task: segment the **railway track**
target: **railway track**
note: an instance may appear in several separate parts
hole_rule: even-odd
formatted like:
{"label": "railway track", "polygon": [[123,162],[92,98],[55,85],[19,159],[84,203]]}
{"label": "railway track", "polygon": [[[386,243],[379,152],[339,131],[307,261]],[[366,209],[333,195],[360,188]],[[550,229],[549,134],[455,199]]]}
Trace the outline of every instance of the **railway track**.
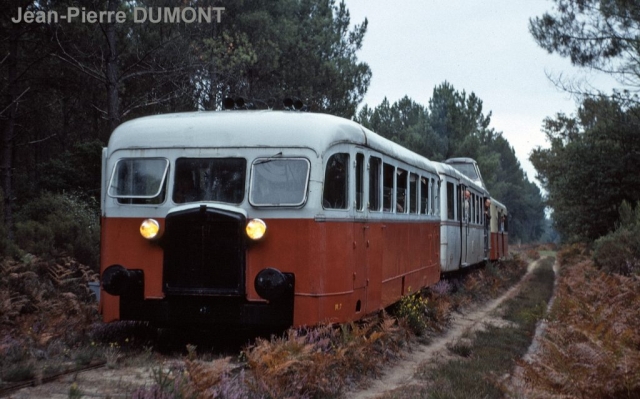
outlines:
{"label": "railway track", "polygon": [[[4,385],[0,384],[0,398],[21,399],[35,399],[39,398],[56,399],[67,399],[71,397],[100,398],[130,398],[138,389],[155,385],[159,376],[169,376],[172,369],[181,369],[185,357],[184,348],[189,343],[198,348],[198,352],[207,353],[214,357],[237,354],[242,341],[232,340],[234,342],[221,345],[218,338],[215,350],[210,342],[204,341],[196,335],[182,331],[163,338],[175,341],[171,346],[162,350],[156,349],[152,351],[141,348],[130,353],[120,352],[115,367],[108,367],[107,361],[100,361],[87,366],[71,368],[45,377],[38,377],[28,380]],[[76,388],[72,388],[81,396],[71,396],[72,385]]]}
{"label": "railway track", "polygon": [[22,381],[4,386],[0,387],[0,397],[7,397],[11,394],[24,388],[37,386],[55,381],[65,376],[105,367],[107,362],[101,361],[97,363],[68,370],[44,377],[31,379],[26,381]]}

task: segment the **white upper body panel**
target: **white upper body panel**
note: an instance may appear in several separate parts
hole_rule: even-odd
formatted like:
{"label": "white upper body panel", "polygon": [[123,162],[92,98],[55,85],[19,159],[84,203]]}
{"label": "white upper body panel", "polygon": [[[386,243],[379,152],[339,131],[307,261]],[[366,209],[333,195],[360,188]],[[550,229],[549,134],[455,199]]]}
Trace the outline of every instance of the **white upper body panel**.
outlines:
{"label": "white upper body panel", "polygon": [[[254,159],[268,157],[303,157],[310,162],[310,177],[307,199],[300,210],[291,210],[290,215],[286,216],[282,209],[253,209],[247,200],[248,191],[239,207],[253,210],[267,218],[268,214],[290,217],[295,213],[300,217],[321,217],[335,215],[344,215],[344,211],[323,210],[321,204],[322,183],[324,178],[324,163],[331,153],[349,151],[359,148],[365,148],[380,155],[385,159],[394,159],[397,164],[414,168],[437,176],[436,167],[434,163],[375,133],[350,120],[325,114],[284,111],[224,111],[220,112],[195,112],[159,115],[140,118],[122,124],[111,135],[105,155],[105,168],[104,185],[108,185],[116,163],[119,159],[133,157],[151,157],[166,158],[169,162],[170,175],[176,159],[183,157],[244,157],[247,161],[247,183],[250,178],[251,165]],[[128,217],[161,217],[176,205],[169,198],[160,205],[120,205],[116,199],[103,194],[103,215]],[[170,176],[167,188],[168,192],[173,191],[173,180]],[[405,218],[412,218],[416,216],[407,214]]]}

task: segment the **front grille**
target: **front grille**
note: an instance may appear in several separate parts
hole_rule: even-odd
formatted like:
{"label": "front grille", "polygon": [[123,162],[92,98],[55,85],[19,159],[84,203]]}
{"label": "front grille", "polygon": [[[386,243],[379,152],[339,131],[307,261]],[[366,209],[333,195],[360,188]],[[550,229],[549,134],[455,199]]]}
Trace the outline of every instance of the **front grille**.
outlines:
{"label": "front grille", "polygon": [[202,205],[198,208],[172,213],[167,216],[162,244],[164,249],[163,286],[165,294],[196,295],[239,295],[244,293],[244,284],[245,248],[244,233],[245,219],[243,215],[234,212],[212,208]]}

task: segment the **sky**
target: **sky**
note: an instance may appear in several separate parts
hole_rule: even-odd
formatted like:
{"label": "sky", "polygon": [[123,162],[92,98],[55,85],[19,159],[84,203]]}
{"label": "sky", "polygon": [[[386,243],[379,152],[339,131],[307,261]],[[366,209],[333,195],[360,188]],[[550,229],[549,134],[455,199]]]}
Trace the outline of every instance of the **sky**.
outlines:
{"label": "sky", "polygon": [[502,133],[512,146],[528,178],[535,183],[535,170],[527,158],[535,147],[549,147],[541,128],[545,117],[555,117],[556,113],[575,114],[577,103],[569,94],[557,88],[547,76],[587,80],[593,87],[609,92],[617,84],[608,76],[580,69],[571,65],[569,61],[538,46],[529,32],[529,19],[553,10],[554,3],[548,0],[404,0],[395,2],[380,0],[345,0],[353,24],[360,24],[367,17],[368,29],[357,59],[370,65],[372,73],[371,83],[362,103],[376,108],[386,96],[391,104],[406,96],[426,107],[435,87],[447,81],[459,92],[474,93],[483,101],[484,114],[492,113],[490,127]]}

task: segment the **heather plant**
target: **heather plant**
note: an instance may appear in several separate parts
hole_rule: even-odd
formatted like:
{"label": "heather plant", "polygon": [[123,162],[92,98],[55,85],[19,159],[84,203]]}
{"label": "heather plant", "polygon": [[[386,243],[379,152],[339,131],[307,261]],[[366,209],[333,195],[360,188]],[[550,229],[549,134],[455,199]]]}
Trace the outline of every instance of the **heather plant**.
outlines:
{"label": "heather plant", "polygon": [[315,398],[339,396],[348,386],[353,386],[363,378],[379,375],[382,364],[395,358],[408,338],[393,318],[383,314],[378,318],[359,323],[343,325],[339,328],[324,326],[302,330],[290,329],[284,337],[273,337],[269,340],[259,339],[245,351],[248,366],[252,376],[248,381],[251,391],[257,395],[275,398],[285,397],[294,398]]}
{"label": "heather plant", "polygon": [[81,348],[77,350],[73,357],[75,362],[79,366],[86,366],[90,364],[97,359],[98,353],[98,349],[94,346],[87,346]]}
{"label": "heather plant", "polygon": [[155,384],[150,387],[142,387],[137,389],[132,395],[132,399],[195,399],[199,397],[193,386],[189,381],[186,375],[186,370],[174,365],[171,368],[166,370],[162,367],[154,367],[152,370]]}
{"label": "heather plant", "polygon": [[109,346],[105,348],[103,354],[107,367],[112,369],[116,367],[118,359],[120,355],[120,347],[117,342],[111,342]]}
{"label": "heather plant", "polygon": [[430,291],[435,294],[439,296],[449,295],[452,291],[452,284],[446,279],[442,279],[439,281],[434,285],[429,288]]}
{"label": "heather plant", "polygon": [[213,398],[226,399],[250,399],[257,396],[249,391],[249,386],[247,382],[245,370],[241,370],[236,373],[223,373],[218,384],[214,385],[204,392],[210,394]]}
{"label": "heather plant", "polygon": [[185,365],[191,382],[195,387],[196,391],[202,393],[202,396],[223,399],[247,399],[256,397],[254,393],[250,390],[250,385],[245,376],[245,370],[240,367],[234,367],[230,357],[220,359],[216,359],[210,362],[194,360],[187,360]]}

